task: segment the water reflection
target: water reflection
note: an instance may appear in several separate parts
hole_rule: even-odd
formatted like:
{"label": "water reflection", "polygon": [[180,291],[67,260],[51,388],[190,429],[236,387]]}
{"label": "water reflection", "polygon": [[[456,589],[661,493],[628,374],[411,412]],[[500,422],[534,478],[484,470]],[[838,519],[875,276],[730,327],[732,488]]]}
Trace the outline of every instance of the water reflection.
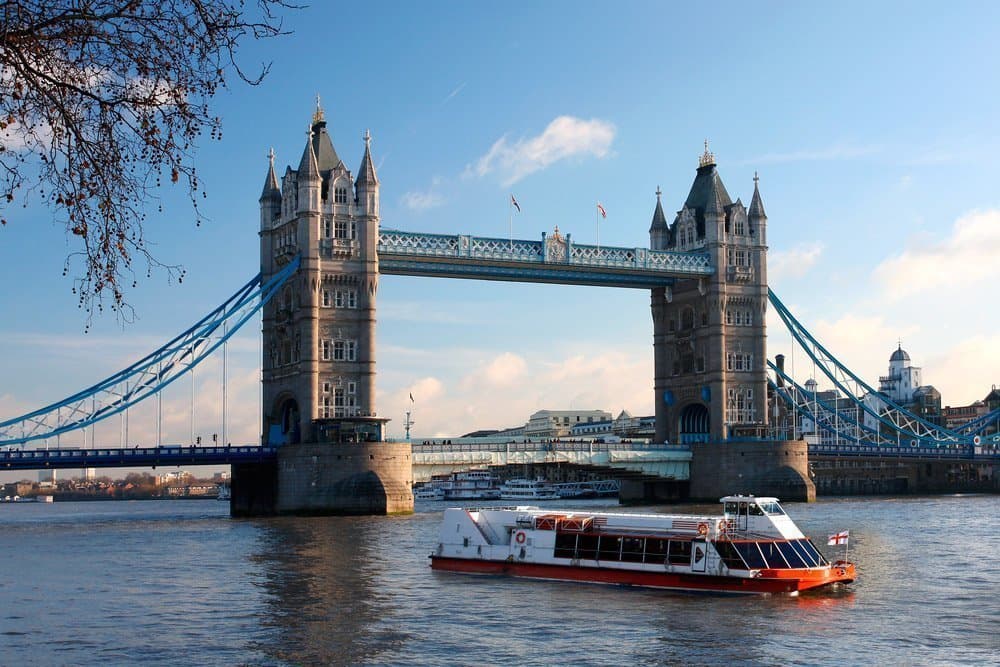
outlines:
{"label": "water reflection", "polygon": [[262,625],[277,635],[258,647],[265,654],[278,661],[297,664],[355,664],[377,658],[378,652],[386,648],[383,641],[373,642],[369,630],[379,618],[376,578],[381,568],[376,535],[371,519],[334,517],[312,518],[283,518],[261,522],[261,551],[250,559],[260,565],[265,595],[265,610]]}

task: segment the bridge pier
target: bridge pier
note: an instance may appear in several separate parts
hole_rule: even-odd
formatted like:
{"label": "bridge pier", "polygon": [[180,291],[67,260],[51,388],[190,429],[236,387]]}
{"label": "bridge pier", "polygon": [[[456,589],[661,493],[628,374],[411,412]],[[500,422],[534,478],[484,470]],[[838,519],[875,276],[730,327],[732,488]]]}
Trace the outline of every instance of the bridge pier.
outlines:
{"label": "bridge pier", "polygon": [[358,443],[303,443],[283,445],[278,451],[277,462],[234,465],[232,471],[231,515],[236,517],[282,515],[379,515],[409,513],[413,510],[412,485],[412,457],[409,443],[362,442]]}
{"label": "bridge pier", "polygon": [[778,497],[783,501],[813,502],[816,498],[816,486],[810,478],[808,460],[808,446],[804,440],[780,441],[776,440],[693,443],[690,473],[690,499],[716,502],[722,496],[739,493]]}

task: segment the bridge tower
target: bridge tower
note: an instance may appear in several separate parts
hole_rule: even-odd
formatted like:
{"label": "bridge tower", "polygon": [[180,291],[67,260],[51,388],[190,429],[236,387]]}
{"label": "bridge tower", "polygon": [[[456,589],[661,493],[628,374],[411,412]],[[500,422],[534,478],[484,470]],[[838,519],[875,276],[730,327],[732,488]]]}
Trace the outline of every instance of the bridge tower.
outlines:
{"label": "bridge tower", "polygon": [[371,157],[371,135],[365,132],[363,157],[355,180],[334,148],[323,111],[318,102],[297,170],[287,166],[279,184],[272,151],[260,203],[260,261],[264,281],[298,255],[301,267],[263,309],[263,443],[280,446],[274,506],[276,512],[375,513],[412,511],[410,445],[383,442],[385,419],[377,416],[375,401],[375,315],[378,274],[379,183]]}
{"label": "bridge tower", "polygon": [[[719,174],[716,161],[706,142],[690,192],[671,225],[667,223],[658,192],[650,232],[651,249],[707,252],[716,271],[710,276],[677,281],[673,286],[651,290],[651,307],[654,329],[655,438],[660,442],[690,443],[693,447],[692,496],[715,495],[714,491],[698,492],[697,460],[737,455],[743,458],[760,444],[735,445],[759,441],[766,436],[767,418],[766,334],[767,280],[767,221],[755,174],[753,195],[749,209],[738,199],[733,202]],[[792,468],[788,481],[806,490],[785,494],[786,498],[810,495],[805,444],[788,443],[779,457],[773,443],[750,457],[763,457],[755,472],[771,474],[778,469]],[[762,483],[753,487],[720,489],[725,493],[776,488]]]}

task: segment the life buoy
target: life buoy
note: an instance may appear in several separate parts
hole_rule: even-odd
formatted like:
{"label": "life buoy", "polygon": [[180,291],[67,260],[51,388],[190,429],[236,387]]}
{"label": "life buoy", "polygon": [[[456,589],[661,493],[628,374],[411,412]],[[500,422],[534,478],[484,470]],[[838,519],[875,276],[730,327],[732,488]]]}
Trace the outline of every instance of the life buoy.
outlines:
{"label": "life buoy", "polygon": [[719,533],[723,533],[727,532],[728,526],[728,522],[725,520],[720,520],[718,523],[718,529]]}
{"label": "life buoy", "polygon": [[839,576],[845,576],[846,572],[845,569],[841,568],[837,572]]}
{"label": "life buoy", "polygon": [[706,535],[708,531],[708,524],[703,522],[698,524],[697,531],[699,535]]}
{"label": "life buoy", "polygon": [[518,531],[515,535],[515,540],[517,544],[524,544],[526,540],[526,534],[522,531]]}

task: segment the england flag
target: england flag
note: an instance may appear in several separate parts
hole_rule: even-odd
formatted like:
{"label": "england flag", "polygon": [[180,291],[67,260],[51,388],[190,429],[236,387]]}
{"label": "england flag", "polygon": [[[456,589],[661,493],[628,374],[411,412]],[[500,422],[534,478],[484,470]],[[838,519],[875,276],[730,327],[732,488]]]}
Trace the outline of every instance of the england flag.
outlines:
{"label": "england flag", "polygon": [[849,536],[849,531],[846,530],[841,532],[828,536],[828,545],[844,545],[848,544]]}

